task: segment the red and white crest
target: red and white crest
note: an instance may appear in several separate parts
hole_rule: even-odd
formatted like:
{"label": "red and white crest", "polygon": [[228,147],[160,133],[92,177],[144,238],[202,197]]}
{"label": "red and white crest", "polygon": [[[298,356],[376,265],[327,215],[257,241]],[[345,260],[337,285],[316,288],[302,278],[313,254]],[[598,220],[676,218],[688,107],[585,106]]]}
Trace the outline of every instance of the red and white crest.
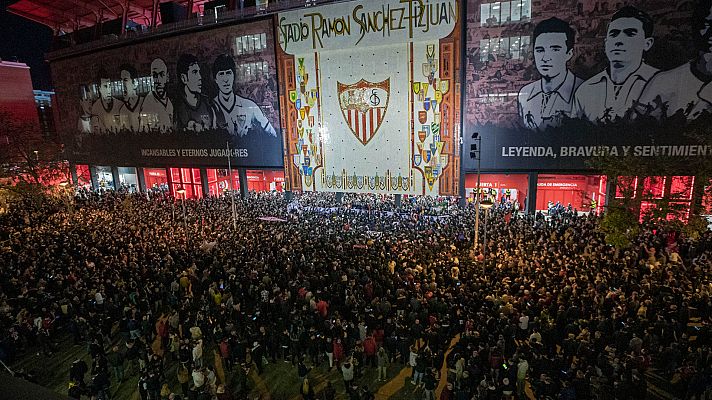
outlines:
{"label": "red and white crest", "polygon": [[390,78],[378,83],[373,83],[362,79],[354,84],[347,85],[337,82],[337,88],[341,110],[347,124],[357,139],[365,146],[376,134],[384,118],[388,105],[390,90]]}

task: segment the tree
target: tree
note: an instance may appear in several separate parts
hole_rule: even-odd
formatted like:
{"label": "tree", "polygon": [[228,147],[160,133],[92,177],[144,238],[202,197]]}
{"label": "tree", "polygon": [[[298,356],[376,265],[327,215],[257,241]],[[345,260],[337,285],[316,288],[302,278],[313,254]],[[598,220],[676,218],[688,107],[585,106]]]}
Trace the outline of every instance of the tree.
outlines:
{"label": "tree", "polygon": [[62,145],[56,142],[45,140],[36,121],[24,120],[15,117],[10,113],[4,110],[0,110],[0,188],[6,197],[12,198],[28,198],[39,201],[49,192],[51,184],[70,181],[68,164],[62,158]]}
{"label": "tree", "polygon": [[[624,248],[630,245],[630,234],[639,230],[639,216],[641,212],[641,200],[646,199],[642,182],[634,183],[634,176],[640,179],[664,176],[695,176],[695,184],[692,189],[692,202],[688,197],[670,190],[664,190],[662,195],[650,200],[655,206],[642,210],[646,219],[654,221],[668,220],[671,215],[679,216],[669,223],[671,228],[683,232],[689,237],[696,237],[708,227],[701,215],[706,213],[702,206],[702,198],[710,188],[706,187],[712,175],[712,159],[708,156],[673,156],[663,152],[656,151],[643,157],[630,151],[625,154],[605,152],[588,160],[588,165],[613,179],[616,197],[612,195],[600,228],[606,233],[606,241],[617,248]],[[709,134],[710,117],[706,116],[697,121],[674,120],[662,121],[653,120],[639,121],[635,124],[621,124],[616,126],[598,127],[590,127],[590,134],[603,134],[601,130],[606,129],[622,137],[631,136],[646,140],[654,146],[659,143],[675,143],[697,146],[712,146],[712,138]],[[686,214],[689,205],[690,213]]]}
{"label": "tree", "polygon": [[634,214],[633,211],[625,207],[614,206],[608,209],[600,225],[600,229],[605,235],[605,242],[613,246],[617,249],[624,249],[630,247],[634,238],[636,238],[640,231],[637,215]]}

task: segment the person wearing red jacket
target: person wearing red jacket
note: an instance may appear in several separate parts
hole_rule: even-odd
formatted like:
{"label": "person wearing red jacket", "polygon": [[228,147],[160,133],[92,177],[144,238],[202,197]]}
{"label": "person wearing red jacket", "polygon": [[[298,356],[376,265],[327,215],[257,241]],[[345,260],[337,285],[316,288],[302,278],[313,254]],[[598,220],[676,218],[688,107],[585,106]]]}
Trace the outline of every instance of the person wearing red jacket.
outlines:
{"label": "person wearing red jacket", "polygon": [[364,348],[364,353],[366,357],[366,364],[370,364],[372,368],[376,366],[375,360],[376,348],[377,348],[375,338],[371,335],[364,340],[363,346]]}
{"label": "person wearing red jacket", "polygon": [[328,314],[328,304],[325,300],[321,299],[317,302],[316,308],[322,318],[326,318]]}
{"label": "person wearing red jacket", "polygon": [[338,367],[338,365],[344,358],[344,350],[342,342],[341,344],[341,339],[336,339],[333,343],[333,354],[334,362]]}

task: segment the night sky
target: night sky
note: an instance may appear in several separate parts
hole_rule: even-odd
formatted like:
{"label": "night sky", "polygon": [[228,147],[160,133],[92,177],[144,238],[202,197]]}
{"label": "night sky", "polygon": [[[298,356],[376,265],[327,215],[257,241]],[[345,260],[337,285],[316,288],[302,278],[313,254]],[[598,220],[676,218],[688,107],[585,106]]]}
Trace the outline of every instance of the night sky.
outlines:
{"label": "night sky", "polygon": [[31,69],[31,73],[34,89],[45,90],[51,90],[52,86],[50,77],[49,66],[45,59],[45,54],[48,50],[52,41],[52,30],[45,26],[14,15],[5,10],[9,2],[5,0],[0,0],[0,58],[7,61],[17,61],[26,63]]}

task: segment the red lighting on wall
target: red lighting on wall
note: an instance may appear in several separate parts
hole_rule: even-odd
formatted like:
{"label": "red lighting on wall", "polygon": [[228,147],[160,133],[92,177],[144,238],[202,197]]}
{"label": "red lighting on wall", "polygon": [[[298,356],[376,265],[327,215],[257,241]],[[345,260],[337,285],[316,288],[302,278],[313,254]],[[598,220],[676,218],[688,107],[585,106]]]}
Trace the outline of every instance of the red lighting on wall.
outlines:
{"label": "red lighting on wall", "polygon": [[[615,198],[618,199],[622,199],[628,197],[635,198],[637,194],[638,178],[637,176],[633,177],[626,177],[622,176],[617,178]],[[629,196],[627,195],[632,194]]]}
{"label": "red lighting on wall", "polygon": [[169,168],[171,181],[171,195],[178,197],[177,191],[181,189],[185,190],[184,195],[186,199],[199,199],[203,197],[201,180],[200,175],[200,169],[196,168]]}

